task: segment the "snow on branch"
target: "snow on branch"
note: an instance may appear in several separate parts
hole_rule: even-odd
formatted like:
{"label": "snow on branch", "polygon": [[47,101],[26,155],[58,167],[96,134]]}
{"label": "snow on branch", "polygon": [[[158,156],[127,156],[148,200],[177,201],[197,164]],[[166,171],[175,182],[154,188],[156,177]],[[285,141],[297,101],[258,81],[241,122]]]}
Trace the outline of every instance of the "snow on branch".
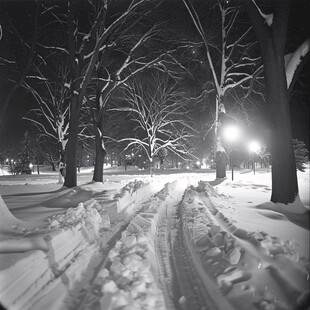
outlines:
{"label": "snow on branch", "polygon": [[298,67],[301,63],[304,57],[309,53],[310,47],[310,39],[306,39],[293,53],[290,53],[284,56],[285,63],[285,67],[287,82],[287,88],[289,88],[291,83],[292,83],[294,76]]}
{"label": "snow on branch", "polygon": [[255,1],[256,0],[252,0],[253,3],[256,7],[258,11],[261,16],[265,21],[266,24],[270,27],[271,27],[273,23],[273,19],[274,17],[273,13],[268,14],[264,14],[260,8],[258,6]]}
{"label": "snow on branch", "polygon": [[37,43],[37,45],[45,49],[57,50],[63,52],[67,54],[69,54],[68,51],[64,48],[56,46],[47,46],[40,43]]}

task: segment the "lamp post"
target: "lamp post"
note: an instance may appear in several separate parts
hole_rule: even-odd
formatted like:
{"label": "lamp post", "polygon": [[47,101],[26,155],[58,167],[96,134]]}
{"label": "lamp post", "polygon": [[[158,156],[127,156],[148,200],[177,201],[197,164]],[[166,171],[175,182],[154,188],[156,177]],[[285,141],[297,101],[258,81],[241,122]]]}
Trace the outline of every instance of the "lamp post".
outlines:
{"label": "lamp post", "polygon": [[134,162],[134,154],[132,151],[131,156],[131,166],[133,166]]}
{"label": "lamp post", "polygon": [[230,150],[228,158],[231,166],[232,174],[232,180],[234,180],[234,162],[232,157],[233,145],[240,137],[240,130],[238,126],[234,125],[229,125],[224,128],[223,129],[223,137],[227,143],[228,142],[230,144],[231,152]]}
{"label": "lamp post", "polygon": [[252,152],[253,156],[252,154],[253,168],[254,174],[255,176],[255,161],[254,154],[255,154],[260,150],[261,146],[259,142],[257,141],[251,141],[248,146],[248,149],[251,155]]}
{"label": "lamp post", "polygon": [[34,172],[34,165],[31,163],[29,163],[29,169],[32,170],[33,174]]}

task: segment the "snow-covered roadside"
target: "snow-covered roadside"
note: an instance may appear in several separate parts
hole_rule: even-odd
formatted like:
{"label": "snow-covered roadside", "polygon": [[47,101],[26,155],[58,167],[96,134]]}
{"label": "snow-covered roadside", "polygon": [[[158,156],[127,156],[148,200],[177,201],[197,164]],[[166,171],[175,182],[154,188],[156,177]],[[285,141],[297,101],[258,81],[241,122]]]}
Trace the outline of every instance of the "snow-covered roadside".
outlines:
{"label": "snow-covered roadside", "polygon": [[[112,176],[103,183],[89,183],[73,189],[64,189],[50,194],[39,194],[35,197],[23,195],[6,197],[12,206],[14,199],[18,202],[18,208],[11,208],[15,214],[27,198],[36,202],[36,208],[25,207],[24,214],[38,221],[25,221],[21,212],[19,221],[1,206],[5,220],[0,223],[1,234],[0,253],[0,302],[12,309],[93,309],[168,309],[172,308],[199,309],[207,305],[213,309],[293,309],[306,301],[309,290],[309,231],[302,227],[300,222],[294,222],[281,211],[257,208],[258,204],[270,199],[270,174],[258,172],[255,176],[249,173],[235,175],[235,181],[225,180],[212,187],[206,180],[210,179],[210,175],[193,174],[156,176],[152,178],[142,175],[134,181],[132,177]],[[309,180],[308,173],[302,173],[300,197],[304,202]],[[53,211],[52,216],[48,213],[36,214],[38,210]]]}
{"label": "snow-covered roadside", "polygon": [[[289,240],[282,240],[263,231],[246,230],[239,226],[239,223],[223,215],[221,208],[214,206],[211,198],[221,197],[208,183],[201,182],[197,188],[187,189],[181,208],[183,214],[182,218],[186,241],[190,249],[197,268],[201,270],[200,276],[206,282],[206,286],[211,290],[210,277],[215,282],[222,293],[224,298],[228,300],[234,309],[247,309],[251,308],[264,309],[293,309],[306,303],[309,296],[309,268],[308,257],[300,257],[293,243]],[[223,299],[216,298],[216,304]]]}
{"label": "snow-covered roadside", "polygon": [[309,246],[310,242],[309,233],[309,213],[306,212],[309,210],[309,185],[310,171],[309,164],[305,172],[298,172],[299,190],[299,195],[304,207],[304,214],[298,215],[294,209],[300,209],[300,205],[291,205],[289,210],[280,204],[273,204],[269,202],[271,193],[271,173],[258,172],[255,176],[252,173],[240,174],[234,182],[228,179],[214,187],[218,195],[210,197],[212,201],[225,217],[229,218],[232,222],[237,223],[239,227],[247,231],[263,232],[283,240],[290,240],[298,252],[299,256],[309,260]]}
{"label": "snow-covered roadside", "polygon": [[[2,231],[0,246],[0,299],[3,305],[11,309],[42,309],[42,305],[46,303],[46,294],[48,294],[49,308],[55,300],[51,297],[55,291],[59,292],[59,287],[64,286],[58,294],[57,302],[61,302],[67,291],[83,272],[94,254],[98,249],[98,240],[109,233],[110,225],[109,214],[121,211],[136,198],[140,197],[141,202],[148,196],[151,189],[148,183],[136,181],[128,184],[120,191],[115,192],[113,200],[105,199],[98,201],[92,199],[80,204],[75,208],[70,208],[63,212],[56,214],[40,222],[44,225],[33,230],[33,223],[28,227],[29,222],[21,222],[8,212],[1,212],[7,216],[1,217],[1,224],[5,224],[8,218],[16,222],[10,222],[6,232]],[[5,210],[5,205],[1,203],[1,210]],[[94,183],[91,187],[97,187]],[[140,191],[139,195],[135,194]]]}

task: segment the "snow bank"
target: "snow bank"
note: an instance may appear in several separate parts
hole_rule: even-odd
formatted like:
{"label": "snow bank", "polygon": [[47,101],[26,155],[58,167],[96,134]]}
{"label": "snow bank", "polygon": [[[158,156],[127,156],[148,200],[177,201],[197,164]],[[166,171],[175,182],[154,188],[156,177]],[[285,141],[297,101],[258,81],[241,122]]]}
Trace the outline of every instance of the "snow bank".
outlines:
{"label": "snow bank", "polygon": [[185,193],[181,208],[184,236],[196,264],[196,268],[202,270],[201,275],[208,287],[212,289],[210,278],[216,284],[222,296],[218,293],[217,302],[220,303],[223,298],[229,302],[234,309],[247,309],[256,307],[260,309],[294,309],[302,304],[309,293],[309,265],[306,259],[299,256],[298,250],[290,240],[286,241],[262,231],[258,232],[243,230],[238,224],[220,212],[221,208],[212,204],[212,199],[219,195],[211,186],[201,182],[197,188],[188,189]]}
{"label": "snow bank", "polygon": [[[47,218],[40,222],[42,227],[35,225],[38,223],[30,223],[18,220],[10,212],[1,198],[0,202],[1,221],[0,264],[0,299],[4,306],[14,309],[41,309],[50,308],[52,304],[60,307],[72,286],[83,274],[90,263],[92,257],[98,250],[98,245],[111,228],[109,213],[111,206],[115,209],[115,216],[126,210],[135,210],[135,205],[148,197],[150,190],[147,183],[139,181],[132,181],[115,194],[112,204],[107,195],[102,194],[103,185],[98,183],[88,184],[67,192],[45,203],[46,205],[67,206],[68,199],[86,198],[94,194],[102,200],[91,199],[79,203],[76,207],[67,209]],[[52,298],[53,294],[57,294],[57,301]],[[7,235],[13,230],[13,235]]]}
{"label": "snow bank", "polygon": [[34,221],[30,222],[22,221],[13,216],[12,214],[7,207],[1,196],[0,195],[0,240],[2,239],[1,234],[6,233],[16,234],[16,235],[20,234],[24,234],[35,231],[41,227],[47,226],[40,222],[36,222]]}
{"label": "snow bank", "polygon": [[[47,219],[48,228],[43,231],[36,231],[35,237],[34,235],[23,236],[18,239],[7,239],[3,242],[9,247],[4,250],[0,242],[0,248],[6,253],[9,249],[10,253],[25,252],[22,254],[0,254],[0,299],[5,307],[12,309],[33,309],[34,305],[50,290],[63,281],[69,287],[79,274],[82,274],[96,248],[93,244],[100,236],[100,229],[109,227],[107,218],[104,222],[104,217],[100,216],[98,210],[102,212],[102,208],[96,201],[92,200],[85,203],[80,203],[77,208],[68,209],[65,213],[56,215]],[[78,258],[80,261],[80,267],[72,273],[70,267]],[[7,267],[7,260],[13,260]]]}

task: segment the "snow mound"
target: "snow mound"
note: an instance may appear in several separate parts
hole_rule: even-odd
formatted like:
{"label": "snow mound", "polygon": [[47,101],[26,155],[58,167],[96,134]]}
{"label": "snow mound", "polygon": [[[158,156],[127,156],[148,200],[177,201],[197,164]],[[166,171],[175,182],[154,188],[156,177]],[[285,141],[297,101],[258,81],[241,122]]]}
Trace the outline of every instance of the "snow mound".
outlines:
{"label": "snow mound", "polygon": [[224,298],[236,309],[247,309],[256,307],[260,309],[294,309],[299,306],[305,295],[309,290],[308,282],[309,272],[309,264],[299,257],[298,251],[293,243],[270,235],[262,231],[258,232],[248,231],[240,228],[227,217],[223,215],[213,203],[211,198],[215,196],[214,190],[200,182],[197,188],[191,187],[185,191],[181,207],[181,212],[184,238],[197,270],[201,270],[201,277],[207,284],[211,278]]}
{"label": "snow mound", "polygon": [[[106,215],[103,207],[96,200],[92,199],[80,204],[75,208],[68,208],[65,213],[60,213],[48,218],[45,223],[47,228],[37,231],[35,235],[22,235],[20,238],[11,240],[6,233],[6,239],[0,242],[0,253],[9,253],[7,254],[0,254],[0,298],[4,306],[13,309],[33,309],[33,307],[46,293],[54,288],[61,287],[60,284],[64,283],[67,288],[58,293],[58,302],[63,301],[61,298],[83,272],[88,264],[92,256],[97,249],[96,245],[97,241],[110,226],[109,219]],[[13,216],[8,213],[2,204],[1,213],[7,215],[7,219],[8,225],[20,223],[19,220],[15,221]],[[12,253],[23,252],[17,256]],[[36,309],[41,309],[38,305]]]}
{"label": "snow mound", "polygon": [[257,208],[262,209],[266,209],[271,210],[276,212],[280,212],[286,214],[286,213],[299,214],[305,214],[309,212],[309,207],[305,206],[301,201],[299,195],[297,195],[294,202],[292,203],[287,204],[279,203],[268,202],[257,205]]}
{"label": "snow mound", "polygon": [[[13,216],[13,215],[7,207],[1,196],[0,197],[0,234],[17,234],[25,234],[29,232],[35,231],[40,228],[45,226],[47,225],[41,224],[43,223],[33,221],[31,222],[22,221]],[[0,236],[1,240],[2,239],[1,235]]]}

